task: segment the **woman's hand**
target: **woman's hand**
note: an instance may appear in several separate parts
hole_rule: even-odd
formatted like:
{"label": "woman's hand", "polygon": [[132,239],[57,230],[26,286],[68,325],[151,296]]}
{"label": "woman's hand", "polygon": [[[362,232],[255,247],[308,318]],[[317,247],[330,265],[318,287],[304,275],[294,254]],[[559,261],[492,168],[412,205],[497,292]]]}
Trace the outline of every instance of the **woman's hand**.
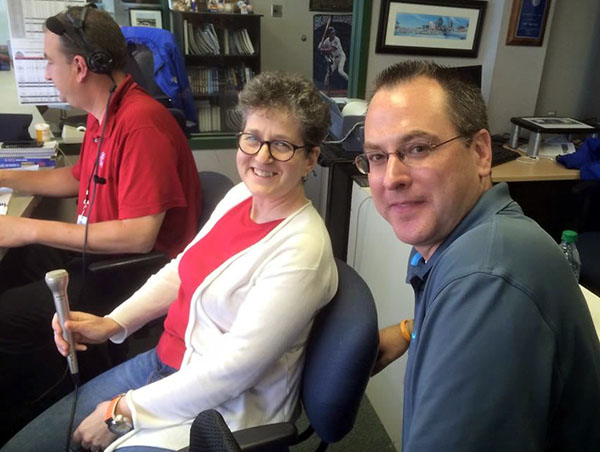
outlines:
{"label": "woman's hand", "polygon": [[82,421],[73,434],[73,440],[84,448],[93,451],[102,451],[118,437],[109,430],[105,422],[106,411],[111,401],[100,402],[92,413]]}
{"label": "woman's hand", "polygon": [[[104,342],[109,338],[118,332],[122,331],[122,327],[116,322],[109,318],[97,316],[83,312],[77,311],[71,311],[70,315],[70,319],[65,322],[65,330],[71,332],[75,346],[76,351],[83,351],[87,349],[86,343],[96,344]],[[54,340],[58,350],[64,357],[68,356],[69,350],[69,343],[63,339],[63,331],[59,323],[56,313],[52,320],[52,327],[54,331]]]}
{"label": "woman's hand", "polygon": [[[372,374],[373,375],[377,374],[391,363],[403,355],[411,344],[403,336],[400,325],[398,324],[381,329],[379,333],[379,348],[378,355]],[[413,319],[408,322],[409,333],[413,331]]]}

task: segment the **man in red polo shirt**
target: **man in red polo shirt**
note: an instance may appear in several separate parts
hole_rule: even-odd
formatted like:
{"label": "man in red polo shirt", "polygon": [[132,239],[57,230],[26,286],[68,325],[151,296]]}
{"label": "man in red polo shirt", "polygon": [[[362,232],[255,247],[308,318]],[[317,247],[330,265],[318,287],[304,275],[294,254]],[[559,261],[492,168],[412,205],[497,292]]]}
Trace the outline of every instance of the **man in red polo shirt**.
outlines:
{"label": "man in red polo shirt", "polygon": [[[49,326],[54,310],[51,294],[44,281],[45,272],[65,267],[70,273],[69,296],[72,308],[105,314],[127,297],[119,280],[126,281],[131,275],[114,273],[103,277],[83,271],[82,252],[86,254],[85,262],[116,254],[162,251],[174,258],[196,234],[201,199],[197,171],[187,139],[171,114],[141,89],[123,70],[127,55],[126,43],[118,26],[107,13],[91,7],[72,7],[46,21],[44,53],[48,61],[45,78],[54,82],[64,102],[88,112],[87,128],[79,159],[74,166],[36,172],[0,171],[0,184],[22,192],[51,197],[78,197],[77,224],[6,216],[0,217],[0,247],[11,248],[0,264],[0,394],[0,445],[20,425],[63,393],[59,389],[36,403],[32,402],[58,382],[64,370],[64,360],[55,350]],[[19,416],[15,409],[34,405],[29,413]],[[82,375],[87,372],[82,362]]]}

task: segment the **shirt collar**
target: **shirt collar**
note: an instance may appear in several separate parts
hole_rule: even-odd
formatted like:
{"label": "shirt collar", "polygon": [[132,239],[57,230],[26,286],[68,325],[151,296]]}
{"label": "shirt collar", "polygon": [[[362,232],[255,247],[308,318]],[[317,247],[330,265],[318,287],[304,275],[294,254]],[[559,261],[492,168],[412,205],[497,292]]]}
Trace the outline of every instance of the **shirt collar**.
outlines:
{"label": "shirt collar", "polygon": [[[107,130],[106,133],[109,134],[113,124],[114,124],[115,116],[126,93],[131,89],[137,86],[136,82],[135,82],[130,74],[127,74],[123,82],[118,86],[113,94],[108,107],[108,113],[104,116],[108,117],[108,122],[106,126]],[[91,115],[99,127],[98,119],[94,117]]]}
{"label": "shirt collar", "polygon": [[447,248],[458,238],[477,225],[490,220],[490,216],[494,215],[506,208],[512,203],[514,208],[518,208],[518,205],[510,197],[507,183],[500,183],[483,193],[472,209],[467,214],[458,224],[446,239],[442,243],[426,263],[421,254],[413,248],[409,260],[406,282],[412,285],[416,291],[426,282],[429,272],[435,263]]}

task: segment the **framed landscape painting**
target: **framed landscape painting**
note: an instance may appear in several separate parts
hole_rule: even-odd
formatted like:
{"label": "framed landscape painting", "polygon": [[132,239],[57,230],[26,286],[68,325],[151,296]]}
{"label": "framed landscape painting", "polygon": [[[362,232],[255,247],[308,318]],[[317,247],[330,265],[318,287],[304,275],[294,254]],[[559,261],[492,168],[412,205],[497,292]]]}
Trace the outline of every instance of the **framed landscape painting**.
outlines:
{"label": "framed landscape painting", "polygon": [[483,1],[456,1],[426,0],[404,1],[382,0],[381,6],[376,49],[376,53],[395,53],[467,57],[476,57],[478,50],[487,2]]}

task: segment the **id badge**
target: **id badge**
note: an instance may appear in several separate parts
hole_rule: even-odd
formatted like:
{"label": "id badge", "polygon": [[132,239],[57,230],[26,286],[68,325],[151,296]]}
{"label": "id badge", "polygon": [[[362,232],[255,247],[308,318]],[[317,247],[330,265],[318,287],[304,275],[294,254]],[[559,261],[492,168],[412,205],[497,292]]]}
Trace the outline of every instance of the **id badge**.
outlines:
{"label": "id badge", "polygon": [[87,216],[80,214],[79,216],[78,214],[77,223],[79,225],[83,225],[87,224],[87,220],[88,220]]}

